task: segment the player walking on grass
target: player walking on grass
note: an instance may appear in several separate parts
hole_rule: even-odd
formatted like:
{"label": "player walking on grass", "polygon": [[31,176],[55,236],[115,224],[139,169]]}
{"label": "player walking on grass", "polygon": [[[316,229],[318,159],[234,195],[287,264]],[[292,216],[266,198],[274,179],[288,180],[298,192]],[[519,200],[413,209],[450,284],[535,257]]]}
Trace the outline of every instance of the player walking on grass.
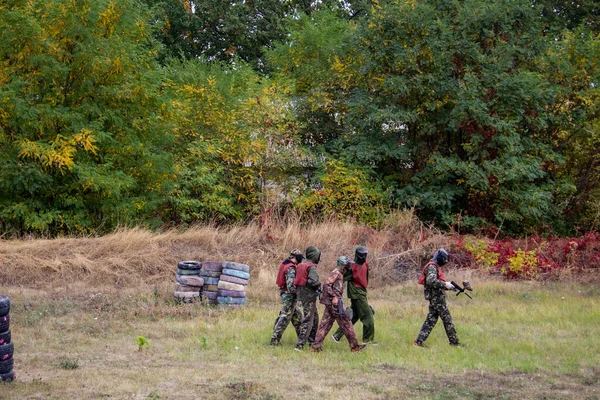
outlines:
{"label": "player walking on grass", "polygon": [[329,275],[327,280],[323,286],[323,292],[321,296],[320,303],[326,305],[321,322],[318,327],[315,340],[312,346],[312,351],[317,352],[322,351],[322,346],[324,339],[330,330],[334,322],[337,322],[341,330],[348,340],[352,352],[362,351],[366,346],[365,344],[359,345],[351,322],[347,315],[345,315],[342,302],[343,288],[343,272],[349,265],[348,258],[343,256],[338,259],[336,267]]}
{"label": "player walking on grass", "polygon": [[[364,343],[375,345],[377,344],[374,340],[374,336],[375,332],[373,311],[369,305],[367,295],[367,289],[369,278],[369,264],[367,260],[368,250],[364,247],[360,246],[355,249],[355,257],[354,261],[350,261],[350,267],[344,271],[344,281],[348,281],[347,288],[347,294],[351,301],[351,306],[353,314],[351,323],[354,325],[359,319],[363,325],[362,339]],[[332,337],[335,342],[339,342],[343,334],[342,328],[338,328]]]}
{"label": "player walking on grass", "polygon": [[296,289],[294,282],[296,275],[296,267],[304,258],[302,252],[297,249],[293,249],[287,259],[283,261],[279,268],[278,274],[276,279],[276,283],[279,288],[282,306],[281,310],[274,326],[273,333],[270,342],[270,346],[279,346],[283,333],[291,321],[295,329],[297,336],[300,336],[300,330],[302,315],[297,306]]}
{"label": "player walking on grass", "polygon": [[316,302],[321,286],[317,269],[317,264],[320,262],[321,252],[316,246],[309,246],[306,250],[306,256],[307,262],[299,264],[296,268],[296,277],[294,281],[297,291],[298,300],[302,303],[303,311],[303,316],[297,343],[295,349],[301,351],[306,341],[311,345],[314,341],[319,320]]}
{"label": "player walking on grass", "polygon": [[429,311],[425,321],[413,345],[419,347],[424,347],[423,344],[428,337],[437,322],[438,318],[442,320],[450,345],[455,346],[462,346],[459,341],[457,334],[452,321],[452,318],[447,306],[444,290],[455,290],[454,286],[449,282],[445,281],[444,273],[441,267],[447,263],[450,259],[448,252],[442,248],[435,252],[431,261],[426,264],[419,279],[418,283],[424,285],[424,295],[426,300],[429,300]]}

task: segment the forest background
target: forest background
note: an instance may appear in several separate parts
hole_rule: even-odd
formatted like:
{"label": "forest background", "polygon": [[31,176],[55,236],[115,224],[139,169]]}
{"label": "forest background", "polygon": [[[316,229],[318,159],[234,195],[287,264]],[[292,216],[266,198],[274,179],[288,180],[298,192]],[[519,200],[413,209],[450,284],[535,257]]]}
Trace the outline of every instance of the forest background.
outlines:
{"label": "forest background", "polygon": [[342,1],[262,0],[249,1],[117,0],[81,1],[61,0],[7,0],[0,5],[0,231],[4,237],[106,234],[121,226],[143,226],[151,229],[254,221],[273,216],[311,222],[335,218],[379,228],[395,210],[412,210],[423,223],[454,231],[499,237],[552,236],[584,237],[600,227],[600,185],[597,148],[600,141],[600,10],[595,1],[511,0]]}

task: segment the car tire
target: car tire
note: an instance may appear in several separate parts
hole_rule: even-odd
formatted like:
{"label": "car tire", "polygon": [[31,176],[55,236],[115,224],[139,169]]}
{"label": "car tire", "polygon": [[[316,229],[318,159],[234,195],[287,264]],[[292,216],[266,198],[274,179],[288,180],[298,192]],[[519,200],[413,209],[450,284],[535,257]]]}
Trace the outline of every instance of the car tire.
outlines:
{"label": "car tire", "polygon": [[6,296],[0,295],[0,317],[5,317],[3,316],[9,315],[8,314],[10,310],[10,299]]}
{"label": "car tire", "polygon": [[14,361],[12,356],[9,358],[4,360],[0,360],[0,374],[6,374],[12,371],[13,369]]}
{"label": "car tire", "polygon": [[251,275],[247,272],[242,271],[238,270],[224,268],[222,272],[222,274],[236,277],[243,279],[249,280],[250,276]]}
{"label": "car tire", "polygon": [[0,345],[4,345],[10,343],[11,343],[11,332],[12,331],[8,330],[5,332],[0,332]]}
{"label": "car tire", "polygon": [[224,265],[224,269],[232,269],[242,271],[248,273],[250,268],[248,265],[234,262],[228,262]]}
{"label": "car tire", "polygon": [[5,332],[9,330],[10,324],[10,314],[7,314],[7,315],[0,317],[0,332]]}
{"label": "car tire", "polygon": [[2,374],[0,374],[0,381],[7,382],[11,382],[16,376],[17,375],[13,372],[15,371],[10,371],[10,372]]}
{"label": "car tire", "polygon": [[228,275],[221,275],[220,278],[220,280],[236,284],[243,285],[247,285],[249,281],[246,279],[244,279]]}
{"label": "car tire", "polygon": [[217,284],[218,289],[227,290],[239,291],[243,291],[245,290],[245,286],[228,282],[222,280]]}
{"label": "car tire", "polygon": [[245,291],[220,290],[222,289],[218,290],[218,296],[221,297],[226,297],[239,298],[246,297],[246,295]]}
{"label": "car tire", "polygon": [[207,261],[203,262],[203,270],[208,271],[214,271],[221,272],[223,268],[224,264],[223,262],[211,261]]}
{"label": "car tire", "polygon": [[202,263],[198,261],[182,261],[178,262],[178,269],[194,270],[198,270],[202,268]]}
{"label": "car tire", "polygon": [[194,276],[198,276],[200,272],[200,270],[190,270],[177,268],[176,273],[180,275],[187,275]]}
{"label": "car tire", "polygon": [[0,360],[5,360],[9,358],[12,358],[14,351],[14,344],[12,343],[7,343],[9,344],[0,345]]}
{"label": "car tire", "polygon": [[200,287],[204,286],[204,280],[203,278],[199,276],[189,275],[180,275],[176,274],[176,281],[180,284],[189,286],[193,286]]}

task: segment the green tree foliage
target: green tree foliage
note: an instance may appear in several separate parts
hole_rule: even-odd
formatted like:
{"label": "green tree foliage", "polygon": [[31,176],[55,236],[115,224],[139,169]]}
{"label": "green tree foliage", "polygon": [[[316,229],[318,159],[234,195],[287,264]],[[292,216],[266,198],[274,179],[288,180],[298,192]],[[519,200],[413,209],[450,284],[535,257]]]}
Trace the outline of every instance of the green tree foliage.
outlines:
{"label": "green tree foliage", "polygon": [[527,1],[501,1],[492,3],[475,0],[460,2],[432,0],[423,2],[400,1],[379,2],[354,30],[353,24],[331,15],[313,14],[308,22],[301,21],[288,46],[276,49],[272,60],[280,65],[279,70],[295,77],[301,98],[298,105],[308,104],[300,112],[305,121],[334,121],[327,125],[307,125],[310,133],[319,138],[328,152],[349,156],[358,164],[372,166],[378,177],[395,189],[394,201],[399,205],[415,206],[423,218],[447,225],[457,222],[475,228],[490,224],[502,225],[505,231],[520,232],[552,223],[561,212],[557,199],[574,190],[568,179],[560,180],[553,174],[565,159],[555,146],[557,131],[548,129],[556,99],[555,88],[547,78],[544,60],[548,44],[540,34],[539,16]]}
{"label": "green tree foliage", "polygon": [[105,223],[104,228],[108,229],[118,223],[127,223],[142,216],[148,220],[168,188],[172,162],[170,154],[165,150],[171,139],[162,121],[160,99],[153,70],[152,49],[147,46],[148,34],[142,10],[129,0],[110,0],[88,1],[50,0],[28,1],[14,0],[0,4],[0,185],[0,216],[4,232],[63,232],[88,231]]}
{"label": "green tree foliage", "polygon": [[285,17],[291,10],[287,2],[276,0],[233,1],[213,0],[194,1],[190,0],[144,0],[154,8],[157,16],[156,20],[159,25],[156,30],[156,36],[164,45],[161,58],[165,59],[171,57],[191,59],[203,56],[209,60],[218,60],[230,62],[240,59],[249,63],[259,70],[263,70],[263,47],[269,47],[275,41],[283,40],[286,33],[284,25]]}
{"label": "green tree foliage", "polygon": [[533,6],[541,15],[544,25],[544,30],[551,34],[558,34],[564,29],[574,30],[576,28],[582,26],[590,30],[596,34],[600,34],[600,3],[596,0],[533,0]]}
{"label": "green tree foliage", "polygon": [[549,78],[557,88],[555,105],[552,109],[553,115],[552,124],[547,128],[557,132],[557,145],[565,152],[567,161],[564,167],[557,172],[560,176],[572,177],[576,185],[577,191],[562,200],[568,205],[565,216],[569,221],[577,221],[579,230],[584,231],[600,229],[600,158],[597,151],[600,146],[600,40],[586,29],[565,33],[560,41],[555,41],[549,51],[546,66]]}

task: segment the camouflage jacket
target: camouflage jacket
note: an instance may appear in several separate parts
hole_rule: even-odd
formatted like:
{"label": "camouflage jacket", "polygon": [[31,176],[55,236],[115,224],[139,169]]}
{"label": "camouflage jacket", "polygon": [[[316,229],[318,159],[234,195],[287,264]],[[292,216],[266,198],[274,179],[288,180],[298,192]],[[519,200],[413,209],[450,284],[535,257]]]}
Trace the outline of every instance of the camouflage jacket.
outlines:
{"label": "camouflage jacket", "polygon": [[341,301],[343,294],[343,285],[344,277],[341,271],[336,268],[329,275],[323,286],[323,293],[320,299],[320,303],[325,304],[332,304],[332,300],[336,298]]}
{"label": "camouflage jacket", "polygon": [[296,275],[296,270],[295,265],[291,265],[287,269],[285,273],[286,289],[280,289],[280,295],[291,295],[296,296],[296,285],[295,287],[294,282]]}
{"label": "camouflage jacket", "polygon": [[438,278],[438,273],[436,265],[432,264],[425,269],[424,273],[425,277],[424,290],[424,295],[426,300],[430,300],[434,298],[445,297],[444,288],[446,283]]}

